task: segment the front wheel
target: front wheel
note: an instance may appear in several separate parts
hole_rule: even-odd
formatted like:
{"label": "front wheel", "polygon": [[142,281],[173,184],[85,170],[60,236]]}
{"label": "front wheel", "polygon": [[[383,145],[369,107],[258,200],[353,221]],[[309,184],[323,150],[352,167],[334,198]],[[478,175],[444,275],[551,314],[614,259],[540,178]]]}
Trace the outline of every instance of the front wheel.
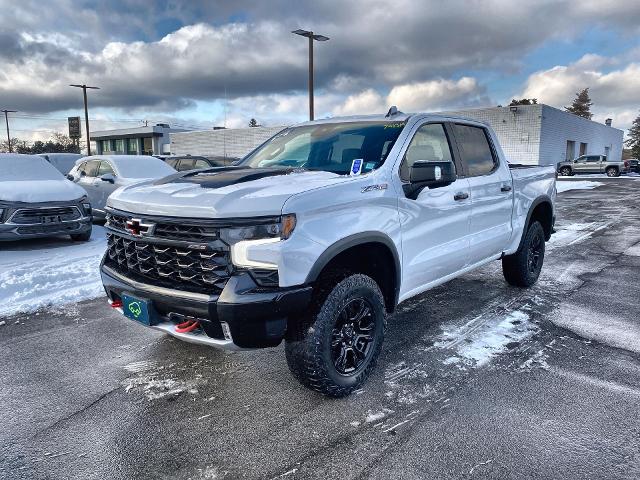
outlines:
{"label": "front wheel", "polygon": [[606,169],[606,175],[609,177],[617,177],[621,174],[620,173],[618,169],[614,167],[610,167]]}
{"label": "front wheel", "polygon": [[563,176],[570,176],[572,173],[571,168],[567,167],[564,167],[560,169],[560,175]]}
{"label": "front wheel", "polygon": [[342,397],[348,395],[363,384],[374,368],[383,343],[385,324],[385,311],[383,295],[375,281],[366,275],[354,274],[336,282],[329,277],[318,286],[315,301],[308,318],[293,326],[293,331],[289,333],[285,349],[288,365],[294,376],[306,387],[332,397]]}
{"label": "front wheel", "polygon": [[510,285],[521,287],[529,287],[536,283],[540,274],[544,262],[545,246],[545,235],[544,230],[540,222],[534,221],[529,227],[525,234],[524,240],[516,253],[503,257],[502,261],[503,273],[506,280]]}

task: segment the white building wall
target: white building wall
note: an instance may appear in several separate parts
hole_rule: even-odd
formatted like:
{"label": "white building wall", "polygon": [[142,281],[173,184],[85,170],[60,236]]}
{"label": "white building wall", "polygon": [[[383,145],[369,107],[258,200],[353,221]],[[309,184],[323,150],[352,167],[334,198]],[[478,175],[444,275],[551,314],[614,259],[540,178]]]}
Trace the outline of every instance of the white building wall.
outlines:
{"label": "white building wall", "polygon": [[575,159],[580,155],[580,143],[587,143],[587,148],[585,154],[604,155],[607,147],[609,147],[609,159],[620,162],[622,154],[623,131],[612,127],[589,120],[543,104],[540,156],[540,163],[553,165],[565,160],[568,140],[575,142]]}
{"label": "white building wall", "polygon": [[208,156],[243,157],[255,148],[286,127],[278,126],[276,127],[258,127],[235,129],[227,129],[171,133],[171,154],[176,155],[182,155],[186,154]]}
{"label": "white building wall", "polygon": [[495,131],[501,146],[509,162],[523,164],[538,164],[541,128],[542,105],[532,105],[528,106],[518,106],[517,112],[512,112],[509,107],[501,107],[440,112],[449,115],[457,115],[484,122],[490,125]]}

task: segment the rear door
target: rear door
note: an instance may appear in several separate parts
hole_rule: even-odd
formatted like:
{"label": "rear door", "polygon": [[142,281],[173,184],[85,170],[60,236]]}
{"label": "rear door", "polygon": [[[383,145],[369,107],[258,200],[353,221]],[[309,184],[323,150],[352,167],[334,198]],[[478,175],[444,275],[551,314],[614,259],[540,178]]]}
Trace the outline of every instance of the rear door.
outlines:
{"label": "rear door", "polygon": [[181,171],[193,170],[194,168],[194,160],[192,159],[181,159],[179,163],[178,170]]}
{"label": "rear door", "polygon": [[586,173],[602,173],[603,169],[601,156],[591,155],[586,156],[586,165],[584,171]]}
{"label": "rear door", "polygon": [[[422,291],[428,284],[461,270],[467,263],[469,223],[471,208],[469,197],[469,184],[457,167],[460,178],[448,186],[422,190],[415,199],[400,195],[398,204],[402,231],[402,256],[403,270],[402,293]],[[448,130],[443,123],[426,123],[414,127],[413,136],[406,149],[399,170],[399,177],[404,183],[408,183],[410,167],[417,161],[454,161],[454,154],[450,143]]]}
{"label": "rear door", "polygon": [[469,182],[471,206],[469,241],[470,245],[469,251],[470,263],[474,264],[501,254],[511,238],[513,198],[512,180],[508,165],[501,165],[490,134],[486,128],[475,125],[457,123],[452,126],[462,165]]}

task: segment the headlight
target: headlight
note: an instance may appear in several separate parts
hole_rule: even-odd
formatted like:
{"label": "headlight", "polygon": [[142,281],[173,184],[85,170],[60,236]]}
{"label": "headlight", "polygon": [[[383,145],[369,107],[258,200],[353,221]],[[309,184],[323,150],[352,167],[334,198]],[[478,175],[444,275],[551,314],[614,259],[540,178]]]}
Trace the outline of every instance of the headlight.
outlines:
{"label": "headlight", "polygon": [[243,241],[267,239],[276,239],[285,240],[289,238],[295,228],[296,222],[296,218],[295,213],[281,216],[280,222],[258,225],[228,228],[220,230],[220,238],[229,245],[233,245],[239,242]]}
{"label": "headlight", "polygon": [[1,207],[0,208],[0,223],[3,223],[3,219],[5,208]]}
{"label": "headlight", "polygon": [[293,213],[281,217],[279,222],[260,225],[223,229],[220,233],[220,238],[231,246],[231,258],[234,265],[243,268],[256,269],[277,270],[277,250],[273,250],[270,245],[289,238],[296,226],[296,217]]}

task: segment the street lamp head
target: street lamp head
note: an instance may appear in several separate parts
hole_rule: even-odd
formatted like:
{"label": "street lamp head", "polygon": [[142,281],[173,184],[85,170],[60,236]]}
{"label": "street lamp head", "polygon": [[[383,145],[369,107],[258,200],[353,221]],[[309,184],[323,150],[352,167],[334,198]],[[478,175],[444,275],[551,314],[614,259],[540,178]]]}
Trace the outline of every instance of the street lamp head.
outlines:
{"label": "street lamp head", "polygon": [[323,35],[315,34],[311,31],[309,31],[301,29],[298,29],[291,32],[291,33],[305,37],[310,38],[312,38],[317,41],[325,41],[329,40],[329,37]]}

